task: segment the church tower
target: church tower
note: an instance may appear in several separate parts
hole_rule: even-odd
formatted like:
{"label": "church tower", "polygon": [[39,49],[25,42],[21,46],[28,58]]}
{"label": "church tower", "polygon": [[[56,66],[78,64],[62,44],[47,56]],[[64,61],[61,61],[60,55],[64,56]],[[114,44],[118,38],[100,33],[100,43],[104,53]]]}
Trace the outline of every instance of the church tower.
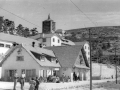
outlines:
{"label": "church tower", "polygon": [[48,19],[42,22],[42,33],[49,34],[50,33],[54,33],[55,31],[55,23],[52,19],[51,21],[50,15],[49,13],[48,18]]}

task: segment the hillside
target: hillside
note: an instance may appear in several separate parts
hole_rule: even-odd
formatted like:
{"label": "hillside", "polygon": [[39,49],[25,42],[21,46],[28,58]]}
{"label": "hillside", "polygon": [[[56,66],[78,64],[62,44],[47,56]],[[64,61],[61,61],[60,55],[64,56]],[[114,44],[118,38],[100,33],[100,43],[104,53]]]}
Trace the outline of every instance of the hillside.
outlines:
{"label": "hillside", "polygon": [[101,38],[106,37],[108,41],[109,38],[109,40],[113,40],[117,38],[115,37],[119,37],[120,33],[120,26],[103,26],[99,27],[94,27],[82,28],[76,29],[66,30],[66,34],[70,34],[65,36],[67,37],[64,38],[72,40],[74,42],[79,42],[79,41],[88,39],[89,35],[89,28],[91,30],[91,34],[93,39],[94,39],[98,38],[103,37]]}
{"label": "hillside", "polygon": [[[113,54],[115,53],[115,49],[114,42],[117,41],[117,45],[116,49],[117,48],[116,52],[120,52],[119,49],[120,51],[120,26],[103,26],[99,27],[94,27],[82,28],[78,29],[66,30],[66,34],[65,38],[70,40],[78,44],[83,41],[89,41],[89,28],[91,31],[91,37],[92,45],[91,43],[92,47],[92,57],[95,62],[98,60],[95,58],[101,58],[100,63],[101,62],[102,63],[104,63],[104,59],[102,59],[101,56],[104,56],[103,52],[107,52],[105,51],[112,53],[110,52],[111,50]],[[110,59],[107,59],[107,63],[108,62],[112,63],[114,60],[111,61]]]}

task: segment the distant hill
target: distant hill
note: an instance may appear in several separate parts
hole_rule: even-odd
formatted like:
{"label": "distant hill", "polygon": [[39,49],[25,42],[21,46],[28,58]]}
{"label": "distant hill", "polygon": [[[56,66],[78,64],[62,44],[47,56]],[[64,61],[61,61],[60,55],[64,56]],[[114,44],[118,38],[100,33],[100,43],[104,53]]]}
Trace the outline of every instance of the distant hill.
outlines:
{"label": "distant hill", "polygon": [[[89,28],[91,31],[91,37],[92,45],[91,43],[92,47],[92,58],[96,60],[94,61],[98,60],[96,58],[100,57],[102,54],[104,57],[103,52],[104,51],[109,51],[107,52],[114,51],[112,52],[116,51],[113,49],[115,48],[113,44],[117,39],[117,46],[118,44],[116,52],[120,52],[120,26],[102,26],[100,27],[94,27],[82,28],[76,29],[66,30],[66,34],[65,38],[70,40],[74,42],[78,45],[81,43],[79,42],[88,41],[89,41]],[[104,59],[99,62],[102,62],[103,64],[104,61]],[[107,62],[109,61],[111,62],[109,59]]]}
{"label": "distant hill", "polygon": [[88,39],[89,37],[89,28],[91,31],[91,35],[93,39],[99,38],[102,37],[106,38],[110,40],[112,40],[117,39],[115,38],[120,36],[120,26],[102,26],[100,27],[95,27],[81,28],[76,29],[66,30],[66,34],[67,34],[65,37],[65,38],[73,41],[73,42],[77,42]]}

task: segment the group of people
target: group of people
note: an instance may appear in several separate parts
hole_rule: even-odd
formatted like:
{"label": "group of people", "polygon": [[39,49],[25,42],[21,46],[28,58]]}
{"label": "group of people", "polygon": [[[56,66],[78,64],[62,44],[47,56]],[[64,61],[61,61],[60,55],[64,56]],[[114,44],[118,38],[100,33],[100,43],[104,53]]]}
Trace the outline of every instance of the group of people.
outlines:
{"label": "group of people", "polygon": [[78,77],[74,71],[73,76],[73,81],[77,81],[80,80],[80,76],[78,74]]}
{"label": "group of people", "polygon": [[[22,72],[21,77],[18,77],[17,71],[15,71],[14,78],[14,86],[13,90],[17,90],[16,89],[17,82],[19,82],[21,86],[21,90],[24,90],[25,76],[25,72],[24,71]],[[38,78],[36,77],[32,78],[31,78],[29,82],[30,85],[29,90],[38,90],[40,82]]]}
{"label": "group of people", "polygon": [[29,90],[38,90],[39,86],[39,82],[40,83],[38,78],[37,77],[35,78],[31,78],[30,83],[29,81],[30,86]]}
{"label": "group of people", "polygon": [[[65,82],[70,82],[70,78],[68,75],[68,77],[63,73],[62,77],[54,76],[51,75],[46,78],[45,81],[43,77],[38,78],[38,77],[31,78],[29,82],[30,86],[29,90],[38,90],[40,82],[45,82],[43,81],[48,82],[52,82],[56,83]],[[16,90],[16,86],[17,82],[19,82],[21,86],[21,90],[23,90],[25,81],[25,77],[26,77],[24,70],[19,78],[16,70],[15,72],[14,79],[14,89],[12,90]],[[80,77],[75,74],[75,71],[73,74],[73,80],[75,81],[80,80]]]}
{"label": "group of people", "polygon": [[70,82],[70,77],[65,75],[64,72],[62,76],[60,79],[62,82]]}

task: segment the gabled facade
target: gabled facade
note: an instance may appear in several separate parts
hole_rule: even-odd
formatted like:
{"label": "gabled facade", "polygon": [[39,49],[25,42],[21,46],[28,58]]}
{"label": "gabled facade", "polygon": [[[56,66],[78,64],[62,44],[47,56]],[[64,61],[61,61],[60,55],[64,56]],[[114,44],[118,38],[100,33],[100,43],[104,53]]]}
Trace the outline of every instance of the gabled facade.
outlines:
{"label": "gabled facade", "polygon": [[39,76],[45,77],[49,76],[47,75],[59,74],[58,72],[59,72],[60,65],[56,58],[54,54],[51,50],[42,49],[41,47],[41,49],[34,47],[33,47],[29,45],[22,44],[12,48],[8,51],[8,53],[1,63],[2,71],[2,76],[1,74],[2,79],[8,81],[12,81],[13,79],[14,74],[15,70],[18,72],[19,78],[21,75],[22,71],[24,71],[26,75],[26,80],[29,80],[30,77],[34,77],[36,76],[41,77]]}
{"label": "gabled facade", "polygon": [[71,45],[75,45],[75,43],[69,40],[65,39],[59,35],[54,33],[50,34],[41,34],[43,33],[39,34],[35,36],[29,37],[31,38],[39,41],[39,43],[40,41],[42,45],[43,44],[45,46],[64,46]]}
{"label": "gabled facade", "polygon": [[84,54],[82,51],[83,46],[80,46],[74,45],[72,46],[65,46],[49,47],[45,47],[48,49],[53,50],[53,51],[58,59],[60,63],[61,67],[60,69],[60,73],[59,76],[62,76],[63,72],[68,78],[68,75],[71,79],[72,82],[73,79],[73,74],[75,71],[76,75],[78,75],[80,78],[80,80],[88,80],[89,78],[90,77],[86,74],[89,72],[89,63],[87,59],[85,59],[83,54]]}

